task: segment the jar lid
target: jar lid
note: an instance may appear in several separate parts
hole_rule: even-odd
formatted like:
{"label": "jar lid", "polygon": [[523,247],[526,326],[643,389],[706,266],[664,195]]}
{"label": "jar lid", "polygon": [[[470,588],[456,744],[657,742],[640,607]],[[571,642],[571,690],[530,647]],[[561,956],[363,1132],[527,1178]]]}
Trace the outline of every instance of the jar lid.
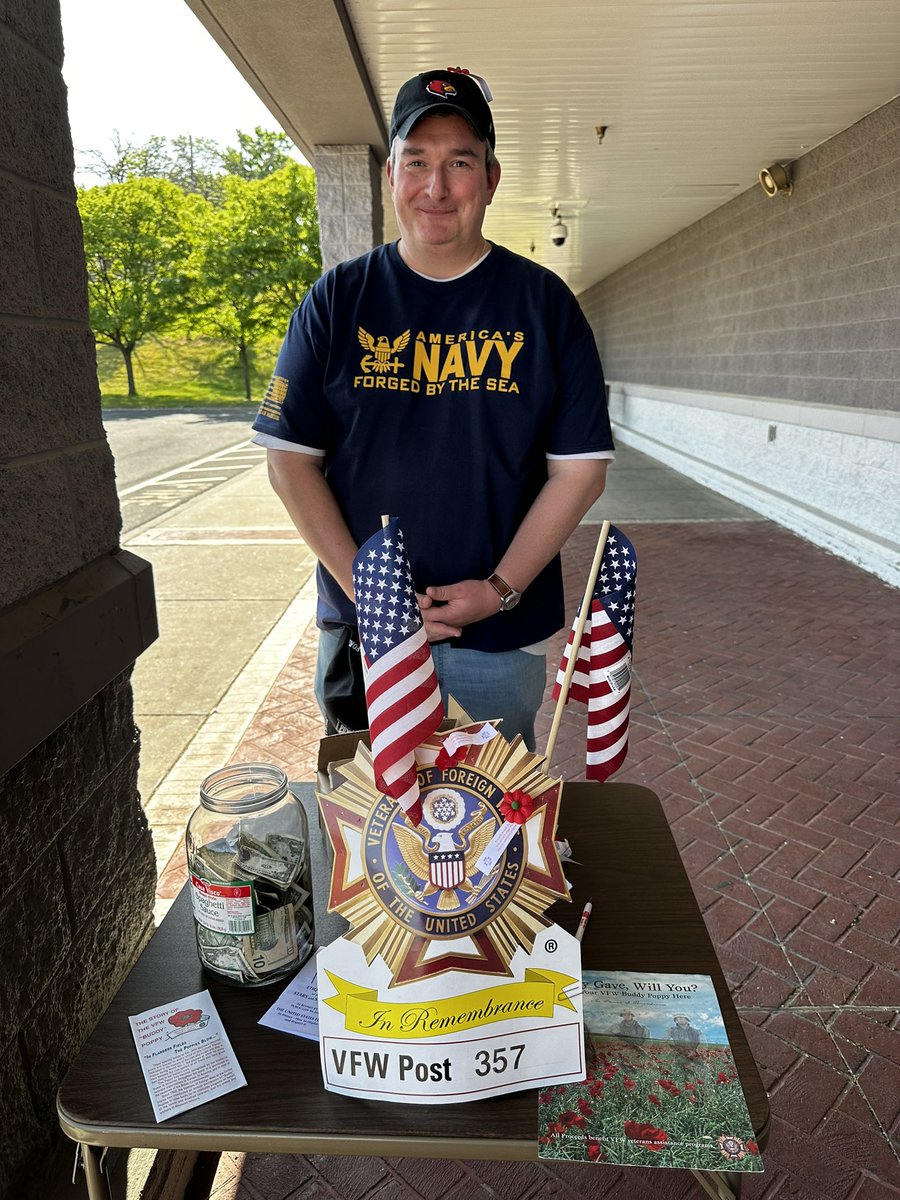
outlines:
{"label": "jar lid", "polygon": [[284,799],[288,790],[287,777],[282,769],[268,764],[251,763],[247,764],[234,764],[215,771],[203,780],[200,790],[200,798],[203,806],[216,812],[241,813],[257,811],[267,808]]}

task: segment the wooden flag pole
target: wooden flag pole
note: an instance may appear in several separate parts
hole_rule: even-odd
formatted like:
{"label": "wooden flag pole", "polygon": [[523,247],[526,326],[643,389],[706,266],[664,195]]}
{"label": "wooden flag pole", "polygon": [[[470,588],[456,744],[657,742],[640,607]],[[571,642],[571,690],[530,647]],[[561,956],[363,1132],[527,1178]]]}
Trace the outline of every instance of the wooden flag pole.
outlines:
{"label": "wooden flag pole", "polygon": [[602,525],[581,605],[569,654],[566,672],[560,691],[544,756],[547,769],[549,768],[556,742],[565,704],[567,699],[583,635],[610,526],[610,522],[606,520]]}

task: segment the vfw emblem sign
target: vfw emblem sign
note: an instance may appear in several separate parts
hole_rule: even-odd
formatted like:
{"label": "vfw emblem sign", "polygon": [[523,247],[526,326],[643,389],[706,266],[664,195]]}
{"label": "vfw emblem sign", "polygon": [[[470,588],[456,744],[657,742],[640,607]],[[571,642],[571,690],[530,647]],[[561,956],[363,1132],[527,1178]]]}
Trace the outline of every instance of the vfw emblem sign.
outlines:
{"label": "vfw emblem sign", "polygon": [[436,734],[417,751],[423,820],[413,825],[394,801],[377,790],[368,749],[360,742],[352,762],[339,765],[333,789],[319,794],[319,806],[334,854],[329,907],[349,920],[348,934],[320,951],[317,960],[321,1060],[325,1087],[345,1094],[416,1103],[457,1102],[584,1077],[580,944],[543,914],[552,903],[569,898],[555,839],[562,783],[541,773],[542,759],[527,750],[519,737],[508,743],[489,722]]}

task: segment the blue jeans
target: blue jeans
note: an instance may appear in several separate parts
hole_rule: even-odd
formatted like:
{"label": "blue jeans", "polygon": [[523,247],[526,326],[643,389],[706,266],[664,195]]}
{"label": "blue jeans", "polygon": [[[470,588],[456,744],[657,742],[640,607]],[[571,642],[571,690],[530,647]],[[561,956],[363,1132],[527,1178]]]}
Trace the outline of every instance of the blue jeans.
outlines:
{"label": "blue jeans", "polygon": [[[432,645],[431,649],[445,710],[450,694],[474,720],[503,719],[500,731],[508,741],[520,733],[528,749],[535,751],[534,721],[543,699],[546,680],[546,656],[520,650],[492,653],[456,648],[448,642]],[[315,685],[316,697],[323,712],[322,681],[338,642],[336,635],[325,629],[320,629]]]}
{"label": "blue jeans", "polygon": [[453,647],[448,641],[432,645],[432,652],[445,709],[450,695],[475,721],[503,717],[500,731],[508,741],[520,733],[529,750],[535,751],[534,725],[536,714],[542,703],[546,680],[546,656],[519,650],[491,653]]}

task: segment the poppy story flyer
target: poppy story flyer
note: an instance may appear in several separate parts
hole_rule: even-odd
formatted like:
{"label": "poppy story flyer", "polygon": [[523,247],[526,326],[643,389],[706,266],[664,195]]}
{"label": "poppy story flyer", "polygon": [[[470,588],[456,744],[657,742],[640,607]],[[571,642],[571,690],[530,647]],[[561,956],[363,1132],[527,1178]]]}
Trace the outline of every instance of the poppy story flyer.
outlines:
{"label": "poppy story flyer", "polygon": [[709,1171],[762,1172],[763,1166],[713,984],[708,976],[583,971],[583,1003],[587,1073],[583,1082],[546,1088],[539,1094],[539,1158],[602,1162],[619,1165],[684,1168]]}

